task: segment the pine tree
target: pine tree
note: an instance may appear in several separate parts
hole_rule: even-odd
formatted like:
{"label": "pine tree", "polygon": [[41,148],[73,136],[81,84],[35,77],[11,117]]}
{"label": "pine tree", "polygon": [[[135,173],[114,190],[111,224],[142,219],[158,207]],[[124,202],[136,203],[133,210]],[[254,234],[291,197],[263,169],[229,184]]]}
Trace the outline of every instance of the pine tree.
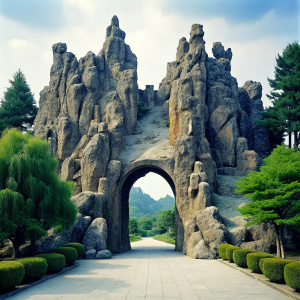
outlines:
{"label": "pine tree", "polygon": [[280,141],[280,135],[283,134],[283,130],[288,134],[289,140],[289,147],[292,148],[292,133],[294,136],[294,145],[297,149],[299,142],[300,120],[300,47],[298,42],[293,42],[284,49],[282,55],[278,54],[276,60],[275,73],[274,71],[275,79],[268,79],[270,86],[272,89],[268,97],[272,101],[273,107],[272,107],[264,113],[265,120],[261,121],[260,125],[268,129],[273,136],[277,137],[277,140]]}
{"label": "pine tree", "polygon": [[43,141],[39,138],[34,138],[28,133],[24,133],[14,129],[4,132],[0,140],[0,242],[9,238],[13,245],[13,257],[17,257],[20,246],[27,240],[35,241],[41,237],[47,234],[47,230],[57,225],[61,225],[64,228],[74,223],[76,215],[76,209],[70,198],[72,193],[73,187],[71,183],[60,181],[56,172],[58,164],[57,160],[50,155],[49,148],[47,141]]}
{"label": "pine tree", "polygon": [[253,200],[253,201],[238,209],[244,216],[248,218],[248,223],[245,225],[264,223],[269,223],[274,229],[276,234],[277,254],[278,257],[284,257],[283,232],[284,226],[290,226],[300,232],[300,152],[296,152],[295,149],[290,149],[283,145],[273,150],[270,156],[265,159],[265,165],[261,167],[261,172],[254,172],[243,178],[237,182],[237,192],[245,195]]}
{"label": "pine tree", "polygon": [[4,98],[1,102],[0,113],[0,134],[7,128],[17,128],[23,131],[25,130],[29,130],[32,126],[38,110],[37,106],[32,93],[31,94],[30,88],[26,81],[25,76],[20,69],[13,76],[13,80],[9,81],[11,85],[4,93]]}

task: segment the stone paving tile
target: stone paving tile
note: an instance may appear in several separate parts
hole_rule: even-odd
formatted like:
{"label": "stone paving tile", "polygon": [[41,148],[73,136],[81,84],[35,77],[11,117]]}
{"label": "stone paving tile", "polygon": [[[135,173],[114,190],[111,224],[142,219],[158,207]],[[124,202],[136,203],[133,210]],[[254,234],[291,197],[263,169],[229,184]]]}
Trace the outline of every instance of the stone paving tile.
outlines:
{"label": "stone paving tile", "polygon": [[239,299],[256,300],[283,300],[291,299],[277,291],[238,271],[215,260],[195,260],[174,251],[174,246],[147,238],[142,241],[131,244],[134,250],[114,256],[111,260],[81,260],[79,267],[10,297],[13,300],[21,299],[40,300],[58,299],[71,300],[83,299],[120,300],[159,299],[214,300],[235,300]]}

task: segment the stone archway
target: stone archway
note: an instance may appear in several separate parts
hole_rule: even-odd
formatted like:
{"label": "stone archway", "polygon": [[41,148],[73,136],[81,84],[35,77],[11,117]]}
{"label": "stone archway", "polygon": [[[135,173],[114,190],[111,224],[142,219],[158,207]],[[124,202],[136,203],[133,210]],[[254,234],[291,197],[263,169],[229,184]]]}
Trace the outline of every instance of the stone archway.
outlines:
{"label": "stone archway", "polygon": [[[127,233],[123,229],[128,218],[127,195],[133,179],[150,170],[162,173],[164,178],[169,178],[176,195],[177,221],[177,233],[176,248],[193,257],[201,257],[212,258],[218,255],[218,244],[227,242],[229,234],[216,208],[211,208],[211,193],[217,191],[217,174],[242,175],[258,169],[260,161],[258,154],[265,154],[269,148],[267,132],[255,123],[263,109],[261,99],[262,89],[260,83],[249,81],[244,84],[243,88],[238,88],[237,81],[231,74],[231,65],[232,53],[230,48],[225,51],[221,43],[213,43],[213,58],[208,57],[205,48],[203,25],[195,24],[191,28],[189,41],[181,37],[178,46],[175,61],[168,64],[166,77],[162,81],[157,92],[152,86],[146,86],[146,90],[139,90],[137,80],[137,59],[125,41],[125,32],[120,29],[118,17],[114,16],[106,31],[106,35],[102,50],[96,55],[90,51],[78,61],[73,53],[67,52],[67,44],[61,43],[53,44],[53,61],[50,82],[40,93],[39,111],[34,123],[35,135],[48,140],[51,153],[59,159],[61,170],[61,179],[75,181],[75,193],[92,193],[106,207],[101,211],[93,212],[92,219],[101,215],[107,219],[110,248],[117,253],[130,249]],[[103,210],[109,212],[105,216]]]}
{"label": "stone archway", "polygon": [[[159,167],[152,165],[142,165],[140,164],[126,173],[122,181],[121,186],[121,200],[120,198],[121,205],[121,209],[120,220],[116,222],[121,224],[120,248],[125,250],[130,249],[130,245],[128,228],[129,212],[129,206],[128,206],[130,190],[135,181],[144,176],[148,173],[151,172],[155,173],[163,177],[167,181],[171,188],[173,192],[175,199],[175,207],[176,205],[176,190],[174,182],[170,175],[164,170]],[[176,223],[180,223],[180,218],[178,214],[176,214]]]}

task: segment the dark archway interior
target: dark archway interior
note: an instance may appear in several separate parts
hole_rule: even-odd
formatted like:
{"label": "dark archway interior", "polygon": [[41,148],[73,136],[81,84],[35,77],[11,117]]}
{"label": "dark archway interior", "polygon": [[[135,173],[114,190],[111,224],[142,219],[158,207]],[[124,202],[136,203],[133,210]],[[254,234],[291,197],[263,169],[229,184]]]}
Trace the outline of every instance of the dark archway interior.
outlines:
{"label": "dark archway interior", "polygon": [[146,175],[147,173],[152,172],[157,174],[163,177],[167,181],[171,188],[173,192],[175,199],[175,207],[176,205],[176,195],[175,186],[173,181],[171,177],[164,171],[162,169],[151,166],[144,166],[133,170],[129,173],[123,184],[121,192],[121,243],[124,248],[122,249],[127,250],[131,249],[130,245],[128,225],[129,217],[129,194],[132,187],[135,182],[140,178]]}

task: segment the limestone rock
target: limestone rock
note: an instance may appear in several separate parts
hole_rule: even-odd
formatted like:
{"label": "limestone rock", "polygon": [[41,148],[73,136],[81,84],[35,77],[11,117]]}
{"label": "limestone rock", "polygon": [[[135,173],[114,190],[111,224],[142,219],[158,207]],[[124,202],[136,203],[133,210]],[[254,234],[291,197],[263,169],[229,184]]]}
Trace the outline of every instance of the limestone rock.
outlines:
{"label": "limestone rock", "polygon": [[94,249],[92,249],[87,251],[86,250],[84,258],[87,259],[95,259],[96,257],[96,252],[98,252]]}
{"label": "limestone rock", "polygon": [[101,218],[96,218],[91,224],[86,231],[83,239],[82,243],[87,251],[93,249],[97,251],[106,249],[107,229],[107,225],[105,219]]}
{"label": "limestone rock", "polygon": [[105,176],[106,168],[109,160],[110,152],[109,143],[109,139],[108,135],[104,134],[96,134],[91,140],[83,152],[81,164],[82,176],[82,191],[97,191],[98,189],[99,178]]}
{"label": "limestone rock", "polygon": [[98,259],[110,259],[112,257],[112,253],[108,250],[102,250],[98,251],[95,258]]}
{"label": "limestone rock", "polygon": [[87,191],[76,195],[71,198],[72,201],[75,205],[80,213],[84,216],[91,216],[95,203],[95,194],[91,192]]}

